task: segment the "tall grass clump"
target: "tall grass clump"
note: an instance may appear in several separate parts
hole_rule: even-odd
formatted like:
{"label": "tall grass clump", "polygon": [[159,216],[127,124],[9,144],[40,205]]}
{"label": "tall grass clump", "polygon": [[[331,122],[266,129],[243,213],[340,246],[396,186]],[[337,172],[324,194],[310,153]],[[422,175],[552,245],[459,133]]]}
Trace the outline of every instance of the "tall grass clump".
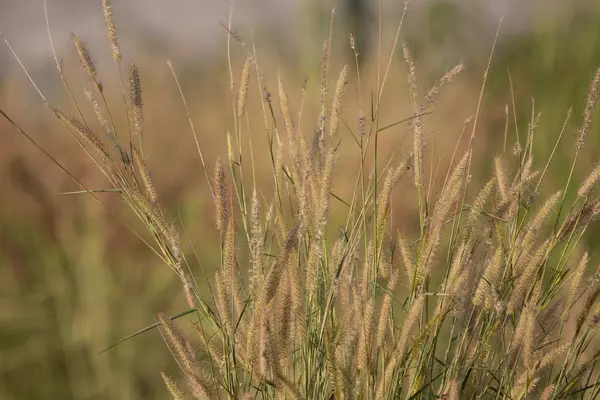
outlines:
{"label": "tall grass clump", "polygon": [[[200,274],[188,260],[180,240],[181,229],[161,206],[143,150],[143,87],[137,66],[131,64],[129,77],[123,77],[121,55],[109,1],[102,1],[114,58],[122,80],[123,106],[130,122],[123,128],[115,126],[92,55],[76,35],[73,42],[89,80],[88,101],[103,130],[95,131],[74,101],[74,114],[50,105],[59,122],[74,137],[151,235],[138,234],[178,277],[194,320],[195,336],[182,333],[176,319],[158,314],[156,326],[180,367],[180,376],[161,375],[173,399],[272,399],[456,399],[595,398],[600,391],[596,329],[600,319],[600,270],[588,271],[590,254],[579,255],[581,238],[600,213],[600,198],[594,188],[600,175],[597,167],[579,188],[571,177],[558,192],[543,197],[547,167],[553,160],[534,161],[533,145],[538,117],[534,117],[525,139],[518,136],[512,152],[500,153],[486,169],[493,172],[478,189],[474,183],[481,178],[472,162],[487,74],[485,70],[479,103],[456,146],[446,174],[427,174],[436,166],[427,164],[426,115],[433,112],[437,95],[465,68],[461,62],[421,95],[417,68],[408,46],[401,46],[412,103],[412,117],[397,126],[412,136],[412,145],[382,153],[380,136],[392,126],[380,126],[381,103],[391,65],[398,52],[403,15],[388,59],[379,55],[377,83],[372,92],[369,116],[364,113],[362,97],[354,114],[344,105],[350,84],[362,88],[358,63],[331,68],[331,38],[324,46],[317,121],[304,121],[304,92],[299,102],[289,95],[284,78],[278,76],[275,96],[268,90],[256,54],[245,45],[240,48],[248,53],[238,74],[232,69],[229,76],[241,76],[237,85],[231,80],[233,129],[226,137],[228,152],[211,167],[205,164],[201,143],[189,118],[214,206],[215,231],[220,238],[221,263],[212,276],[202,272],[210,290],[201,294],[195,276]],[[581,126],[573,140],[559,138],[561,146],[572,146],[577,156],[583,148],[596,106],[599,71],[593,79]],[[247,105],[255,100],[263,111],[266,147],[256,147],[252,141]],[[393,207],[405,207],[410,200],[417,205],[418,230],[414,233],[393,219]],[[254,166],[256,158],[269,158],[272,168],[270,190],[259,190]],[[355,158],[359,174],[351,176],[337,166],[341,158]],[[331,191],[336,182],[351,183],[350,195],[344,199]],[[34,140],[2,110],[2,114],[24,135]],[[69,94],[71,89],[58,62],[59,73]],[[261,87],[260,96],[252,97],[251,86]],[[185,107],[187,103],[171,64]],[[97,200],[101,198],[76,181]],[[354,149],[339,144],[350,140]],[[350,44],[358,58],[355,39]]]}

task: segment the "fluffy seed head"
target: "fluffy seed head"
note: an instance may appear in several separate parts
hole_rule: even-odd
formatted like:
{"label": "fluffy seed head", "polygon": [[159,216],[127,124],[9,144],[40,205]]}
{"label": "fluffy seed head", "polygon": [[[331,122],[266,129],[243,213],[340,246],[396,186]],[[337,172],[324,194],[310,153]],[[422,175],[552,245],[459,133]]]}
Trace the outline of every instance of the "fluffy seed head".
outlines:
{"label": "fluffy seed head", "polygon": [[167,375],[162,372],[161,371],[161,375],[164,381],[166,386],[174,400],[182,400],[186,399],[184,394],[179,388]]}
{"label": "fluffy seed head", "polygon": [[121,60],[121,56],[120,49],[117,39],[116,30],[112,11],[112,7],[110,4],[110,0],[103,0],[103,9],[105,20],[109,35],[109,38],[111,43],[113,60],[118,64]]}
{"label": "fluffy seed head", "polygon": [[501,156],[497,156],[494,160],[495,168],[495,176],[498,186],[499,195],[501,200],[503,201],[506,199],[508,191],[508,179],[506,175],[506,167],[503,159]]}
{"label": "fluffy seed head", "polygon": [[136,135],[141,135],[143,128],[143,116],[142,111],[143,107],[141,82],[140,80],[139,71],[136,65],[133,62],[130,66],[129,74],[129,78],[130,100],[132,104],[132,116],[134,131],[133,133]]}
{"label": "fluffy seed head", "polygon": [[247,57],[244,63],[241,74],[239,90],[238,94],[238,98],[236,114],[237,118],[241,118],[244,114],[246,109],[246,105],[250,75],[251,57]]}
{"label": "fluffy seed head", "polygon": [[569,307],[572,305],[575,298],[579,293],[579,289],[584,275],[586,271],[589,261],[589,255],[586,251],[578,264],[575,268],[571,277],[571,281],[567,305]]}
{"label": "fluffy seed head", "polygon": [[80,59],[82,66],[87,73],[93,85],[98,92],[101,93],[103,92],[103,87],[99,80],[95,65],[95,64],[88,49],[84,43],[75,35],[73,35],[73,39],[75,47]]}
{"label": "fluffy seed head", "polygon": [[74,131],[82,141],[88,145],[99,154],[103,161],[108,161],[110,158],[101,140],[86,126],[76,118],[65,113],[57,109],[55,109],[59,119]]}
{"label": "fluffy seed head", "polygon": [[426,102],[432,104],[435,100],[439,94],[441,89],[448,83],[450,82],[464,70],[464,64],[460,63],[445,73],[439,81],[432,87],[428,93],[425,98]]}
{"label": "fluffy seed head", "polygon": [[586,197],[591,191],[600,178],[600,164],[598,164],[592,171],[584,181],[578,191],[578,196],[582,197]]}
{"label": "fluffy seed head", "polygon": [[281,79],[279,76],[278,81],[278,88],[280,101],[280,105],[282,113],[287,134],[292,137],[295,133],[295,128],[291,109],[289,101],[287,94],[284,89]]}
{"label": "fluffy seed head", "polygon": [[417,96],[416,72],[415,64],[409,50],[407,46],[403,44],[403,55],[406,62],[409,68],[408,77],[409,89],[414,98],[418,97]]}
{"label": "fluffy seed head", "polygon": [[134,147],[133,149],[133,158],[139,173],[142,179],[148,198],[152,203],[156,203],[157,199],[157,193],[152,181],[150,173],[144,161],[138,152]]}
{"label": "fluffy seed head", "polygon": [[331,112],[330,123],[330,136],[333,137],[335,136],[339,122],[339,117],[341,109],[342,97],[343,97],[344,89],[347,84],[348,65],[345,65],[340,73],[337,83],[334,95]]}
{"label": "fluffy seed head", "polygon": [[578,137],[576,143],[578,149],[582,149],[585,139],[585,137],[591,126],[593,116],[597,102],[598,98],[598,87],[600,83],[600,68],[598,68],[591,83],[589,91],[588,98],[586,106],[584,113],[584,117],[582,125],[578,133]]}
{"label": "fluffy seed head", "polygon": [[216,224],[217,228],[220,232],[224,232],[228,220],[229,212],[227,205],[227,192],[225,182],[225,172],[221,161],[219,157],[215,165],[213,182],[214,190],[214,201],[216,210],[215,214],[216,218]]}

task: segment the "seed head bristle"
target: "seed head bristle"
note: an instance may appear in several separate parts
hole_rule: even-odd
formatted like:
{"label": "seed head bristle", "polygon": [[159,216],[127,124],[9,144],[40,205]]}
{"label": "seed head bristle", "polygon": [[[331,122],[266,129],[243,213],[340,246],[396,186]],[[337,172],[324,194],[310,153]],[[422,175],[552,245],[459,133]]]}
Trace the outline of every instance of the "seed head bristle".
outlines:
{"label": "seed head bristle", "polygon": [[169,346],[174,352],[180,362],[182,367],[186,373],[194,373],[196,365],[193,354],[190,352],[188,344],[172,321],[163,314],[158,313],[159,325],[166,341]]}
{"label": "seed head bristle", "polygon": [[415,186],[420,193],[423,189],[423,149],[424,147],[422,131],[422,126],[420,117],[416,117],[412,122],[413,138],[414,176],[414,180]]}
{"label": "seed head bristle", "polygon": [[377,389],[377,394],[375,398],[384,398],[385,391],[388,390],[392,377],[399,363],[403,360],[405,351],[412,331],[414,326],[417,324],[423,308],[424,302],[424,296],[417,296],[414,300],[402,325],[398,339],[392,356],[386,365],[383,376]]}
{"label": "seed head bristle", "polygon": [[151,174],[144,161],[136,149],[132,146],[133,154],[133,158],[139,173],[141,177],[149,200],[153,203],[157,203],[157,193],[152,181]]}
{"label": "seed head bristle", "polygon": [[538,352],[538,359],[534,361],[533,366],[534,371],[539,373],[540,370],[550,365],[559,357],[566,351],[571,347],[571,344],[563,344],[549,351],[546,350]]}
{"label": "seed head bristle", "polygon": [[384,229],[388,219],[392,190],[400,175],[405,169],[402,165],[399,168],[390,170],[387,175],[380,193],[377,200],[377,216],[376,220],[377,224],[376,229],[376,246],[378,251],[382,243]]}
{"label": "seed head bristle", "polygon": [[588,224],[597,219],[600,214],[600,197],[587,203],[580,211],[569,216],[565,222],[558,238],[559,242],[562,242],[579,233],[586,228]]}
{"label": "seed head bristle", "polygon": [[527,321],[527,314],[524,309],[519,318],[513,332],[510,349],[509,348],[509,352],[512,352],[519,348],[519,347],[523,342],[524,335],[526,327]]}
{"label": "seed head bristle", "polygon": [[132,110],[133,134],[137,136],[141,136],[143,132],[143,111],[142,90],[139,71],[136,65],[133,62],[130,66],[129,75],[129,80],[130,98],[132,105]]}
{"label": "seed head bristle", "polygon": [[358,132],[360,137],[364,137],[366,133],[366,117],[362,108],[363,107],[359,107],[358,127]]}
{"label": "seed head bristle", "polygon": [[590,259],[588,252],[585,252],[583,256],[580,261],[574,269],[571,277],[571,281],[570,288],[568,296],[567,305],[568,307],[572,306],[573,302],[575,298],[579,293],[579,289],[584,275],[587,269],[588,264]]}
{"label": "seed head bristle", "polygon": [[415,100],[417,97],[416,68],[414,62],[409,50],[407,46],[403,43],[403,56],[405,61],[409,68],[408,75],[409,90]]}
{"label": "seed head bristle", "polygon": [[260,204],[256,188],[254,188],[252,196],[250,221],[251,229],[251,235],[250,246],[252,257],[252,273],[250,279],[250,293],[255,292],[256,282],[263,280],[263,236],[260,221]]}
{"label": "seed head bristle", "polygon": [[494,209],[493,215],[499,215],[504,214],[507,210],[519,200],[519,196],[530,186],[533,181],[539,174],[539,172],[535,171],[518,181],[510,190],[507,194],[507,198],[499,202]]}
{"label": "seed head bristle", "polygon": [[334,94],[331,112],[330,121],[330,136],[335,137],[337,130],[339,122],[339,118],[341,109],[342,100],[344,89],[348,82],[347,83],[348,66],[344,65],[341,72],[337,82],[336,88]]}
{"label": "seed head bristle", "polygon": [[281,253],[278,257],[277,260],[269,272],[264,283],[262,296],[263,304],[257,304],[262,310],[265,305],[272,300],[281,281],[284,271],[288,264],[292,252],[295,251],[298,245],[298,227],[296,226],[288,232],[286,241]]}
{"label": "seed head bristle", "polygon": [[[235,247],[235,222],[232,213],[229,213],[223,246],[223,257],[222,276],[224,283],[227,297],[233,300],[233,306],[238,314],[239,313],[241,313],[243,308],[243,302],[241,299],[241,289],[236,268]],[[237,314],[232,317],[237,320]],[[231,201],[229,207],[231,210]]]}
{"label": "seed head bristle", "polygon": [[464,70],[464,63],[460,63],[454,67],[450,70],[445,73],[439,81],[435,83],[426,96],[425,99],[427,103],[432,104],[434,103],[441,90],[446,84],[450,82]]}
{"label": "seed head bristle", "polygon": [[86,126],[76,118],[65,113],[55,108],[55,110],[60,120],[76,132],[80,139],[95,150],[100,156],[103,161],[108,162],[110,157],[101,140]]}
{"label": "seed head bristle", "polygon": [[504,160],[501,156],[497,156],[494,160],[495,168],[495,177],[498,185],[498,189],[501,201],[503,201],[507,198],[508,190],[509,191],[507,174],[505,165]]}
{"label": "seed head bristle", "polygon": [[118,150],[119,146],[116,137],[112,129],[106,119],[98,102],[91,91],[87,88],[84,88],[84,93],[87,99],[91,104],[97,119],[100,124],[105,130],[107,136],[111,142],[113,142],[114,145]]}
{"label": "seed head bristle", "polygon": [[329,46],[327,41],[325,41],[323,47],[322,53],[321,68],[320,95],[321,111],[320,110],[319,123],[320,131],[323,132],[325,128],[326,111],[325,108],[326,99],[328,88],[328,80],[329,58]]}
{"label": "seed head bristle", "polygon": [[359,341],[357,350],[358,354],[358,366],[359,370],[365,371],[370,368],[371,360],[371,356],[373,349],[373,328],[375,315],[374,310],[373,298],[370,296],[362,301],[367,303],[363,305],[362,315],[363,317],[363,325],[359,332]]}
{"label": "seed head bristle", "polygon": [[119,65],[121,58],[120,48],[118,43],[115,25],[113,17],[112,8],[110,4],[110,0],[103,0],[103,10],[106,24],[109,35],[109,38],[111,43],[113,60]]}
{"label": "seed head bristle", "polygon": [[185,400],[185,396],[184,394],[179,388],[175,382],[170,379],[167,375],[162,372],[161,371],[161,375],[163,379],[166,386],[174,400]]}
{"label": "seed head bristle", "polygon": [[450,400],[459,400],[460,398],[460,383],[455,380],[451,380],[448,384],[448,388],[446,392],[447,399]]}
{"label": "seed head bristle", "polygon": [[200,305],[200,304],[197,297],[195,288],[189,283],[191,282],[185,282],[183,286],[184,288],[184,292],[186,300],[187,303],[190,308],[197,309]]}
{"label": "seed head bristle", "polygon": [[232,326],[232,319],[230,302],[228,300],[226,284],[223,277],[223,273],[220,271],[216,271],[214,280],[215,284],[214,302],[219,316],[220,324],[223,330],[227,333],[231,332]]}
{"label": "seed head bristle", "polygon": [[374,262],[374,247],[373,242],[374,241],[370,240],[367,247],[365,251],[364,259],[364,263],[362,279],[360,283],[360,296],[365,302],[369,296],[369,292],[371,273]]}
{"label": "seed head bristle", "polygon": [[513,291],[507,303],[507,313],[513,314],[516,308],[522,300],[527,288],[531,287],[532,283],[532,279],[535,273],[546,257],[546,253],[551,243],[549,239],[539,246],[537,251],[530,257],[522,261],[524,266],[523,268],[516,267],[524,272],[517,278]]}
{"label": "seed head bristle", "polygon": [[397,236],[397,240],[400,250],[403,262],[409,282],[412,282],[413,278],[415,278],[414,274],[415,272],[415,267],[413,259],[413,255],[411,254],[410,249],[406,240],[402,234],[398,230]]}
{"label": "seed head bristle", "polygon": [[[182,255],[178,234],[175,228],[165,217],[162,210],[155,204],[150,203],[148,199],[136,190],[128,190],[126,193],[126,199],[137,212],[140,217],[157,236],[157,240],[165,252],[167,256],[171,259],[172,263],[171,267],[173,267],[183,281],[187,278],[181,267]],[[167,248],[162,247],[166,244]]]}
{"label": "seed head bristle", "polygon": [[579,129],[578,136],[576,142],[577,148],[580,149],[582,148],[585,141],[585,137],[591,126],[594,113],[598,98],[598,87],[600,83],[600,68],[598,68],[591,83],[589,91],[588,98],[584,113],[584,117],[581,128]]}
{"label": "seed head bristle", "polygon": [[293,330],[292,327],[295,318],[292,317],[292,303],[289,279],[284,279],[282,283],[278,286],[277,294],[272,303],[272,310],[271,317],[269,322],[273,329],[276,342],[279,347],[277,351],[278,355],[277,359],[281,366],[287,365],[289,360],[287,355],[289,346],[292,342],[292,338],[291,334]]}
{"label": "seed head bristle", "polygon": [[542,392],[540,398],[540,400],[550,400],[554,398],[554,396],[556,389],[556,384],[549,384]]}
{"label": "seed head bristle", "polygon": [[525,327],[523,339],[523,347],[522,351],[523,363],[527,369],[528,368],[532,367],[533,361],[534,342],[535,336],[535,322],[536,316],[532,306],[528,306],[523,309],[524,314],[526,312],[525,321]]}
{"label": "seed head bristle", "polygon": [[241,74],[236,113],[237,118],[240,118],[244,115],[246,108],[247,97],[250,78],[250,68],[252,60],[252,57],[247,57],[244,63]]}
{"label": "seed head bristle", "polygon": [[485,206],[489,199],[496,184],[496,178],[494,177],[488,181],[482,190],[478,194],[472,204],[467,220],[466,224],[467,234],[466,236],[470,236],[474,228],[474,226],[483,211]]}
{"label": "seed head bristle", "polygon": [[546,201],[538,212],[533,218],[530,222],[523,240],[525,242],[527,242],[534,239],[541,229],[552,211],[559,201],[562,195],[562,190],[553,195]]}
{"label": "seed head bristle", "polygon": [[385,342],[386,336],[388,331],[389,317],[391,312],[392,306],[392,294],[394,291],[399,280],[400,275],[398,270],[396,270],[391,273],[387,288],[387,293],[384,294],[384,299],[383,299],[378,319],[377,337],[376,338],[375,348],[381,347]]}
{"label": "seed head bristle", "polygon": [[435,207],[432,219],[431,231],[434,232],[431,236],[435,239],[439,234],[452,207],[457,199],[461,189],[468,162],[471,153],[469,150],[458,163],[454,169],[440,195]]}
{"label": "seed head bristle", "polygon": [[511,398],[518,399],[522,399],[526,398],[534,390],[535,390],[539,382],[540,378],[538,377],[531,378],[531,374],[530,371],[525,371],[527,372],[522,373],[513,387],[510,394]]}
{"label": "seed head bristle", "polygon": [[466,241],[463,241],[455,252],[450,268],[447,279],[446,292],[450,295],[457,297],[459,297],[465,293],[465,282],[469,275],[464,269],[469,260],[468,255],[468,246]]}
{"label": "seed head bristle", "polygon": [[93,85],[98,92],[101,93],[103,92],[103,86],[99,80],[95,65],[95,64],[87,47],[77,36],[73,34],[73,40],[82,65],[84,69],[87,73]]}
{"label": "seed head bristle", "polygon": [[286,132],[288,136],[293,137],[295,134],[295,128],[291,109],[288,97],[285,91],[280,76],[278,79],[278,88],[280,101],[280,105],[284,121]]}
{"label": "seed head bristle", "polygon": [[215,164],[213,183],[214,189],[214,199],[215,207],[216,227],[220,232],[224,232],[225,230],[229,215],[229,212],[227,204],[227,191],[225,183],[225,172],[222,164],[220,158],[218,158]]}
{"label": "seed head bristle", "polygon": [[479,307],[483,307],[490,310],[494,308],[495,304],[495,300],[492,292],[502,270],[503,262],[503,248],[499,245],[491,261],[486,268],[483,276],[480,281],[473,298],[473,304]]}
{"label": "seed head bristle", "polygon": [[288,398],[294,400],[299,400],[304,399],[300,391],[292,381],[287,377],[280,373],[275,374],[276,378],[276,385],[277,389],[282,388],[281,392],[286,394],[285,398]]}
{"label": "seed head bristle", "polygon": [[297,252],[293,252],[288,268],[289,280],[289,287],[291,303],[291,311],[292,317],[289,323],[291,334],[291,339],[296,343],[302,343],[306,338],[306,319],[303,302],[300,272],[300,266],[298,262],[298,256]]}
{"label": "seed head bristle", "polygon": [[579,197],[586,197],[592,190],[600,178],[600,164],[598,164],[587,177],[577,192]]}
{"label": "seed head bristle", "polygon": [[322,235],[326,226],[329,212],[329,200],[332,183],[334,166],[335,164],[335,154],[333,150],[331,150],[326,157],[320,185],[320,193],[317,224],[318,222],[318,233]]}

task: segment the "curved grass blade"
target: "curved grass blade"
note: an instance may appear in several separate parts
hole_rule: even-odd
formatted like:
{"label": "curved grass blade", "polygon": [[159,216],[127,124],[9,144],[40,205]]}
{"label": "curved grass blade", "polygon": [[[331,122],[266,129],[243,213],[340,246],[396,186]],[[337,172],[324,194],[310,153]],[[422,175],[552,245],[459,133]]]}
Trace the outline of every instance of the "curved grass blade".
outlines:
{"label": "curved grass blade", "polygon": [[[133,333],[123,338],[106,348],[97,354],[102,354],[109,350],[126,341],[135,337],[151,330],[158,327],[158,323],[154,323]],[[172,321],[192,313],[197,311],[196,307],[190,309],[168,318]]]}

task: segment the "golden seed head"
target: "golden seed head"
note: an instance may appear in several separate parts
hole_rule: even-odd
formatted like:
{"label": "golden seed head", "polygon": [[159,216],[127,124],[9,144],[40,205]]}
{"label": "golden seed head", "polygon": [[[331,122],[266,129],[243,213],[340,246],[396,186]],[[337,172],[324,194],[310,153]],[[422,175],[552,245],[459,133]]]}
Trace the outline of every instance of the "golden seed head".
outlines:
{"label": "golden seed head", "polygon": [[136,65],[132,62],[129,72],[129,79],[130,99],[132,106],[132,112],[133,131],[134,135],[142,135],[143,129],[143,111],[142,90],[139,71]]}
{"label": "golden seed head", "polygon": [[582,125],[579,131],[576,143],[578,149],[582,149],[585,139],[585,137],[591,126],[593,114],[594,114],[598,98],[598,87],[600,83],[600,68],[598,68],[591,83],[589,91],[588,98],[584,113],[584,117]]}
{"label": "golden seed head", "polygon": [[578,196],[582,197],[586,197],[592,190],[600,178],[600,164],[598,164],[592,171],[584,181],[578,191]]}
{"label": "golden seed head", "polygon": [[110,4],[110,0],[103,0],[103,9],[105,20],[107,27],[111,44],[112,50],[113,59],[117,64],[121,62],[121,57],[120,48],[117,39],[116,30],[112,11],[112,7]]}
{"label": "golden seed head", "polygon": [[226,227],[229,214],[227,203],[227,192],[225,182],[225,172],[220,159],[218,159],[215,165],[213,182],[214,190],[214,201],[216,209],[215,215],[217,228],[220,232],[224,232]]}
{"label": "golden seed head", "polygon": [[286,132],[290,137],[295,135],[295,128],[289,101],[288,97],[285,91],[280,76],[278,79],[278,88],[280,101],[280,105],[285,124]]}
{"label": "golden seed head", "polygon": [[339,122],[339,117],[341,110],[341,106],[344,89],[347,83],[348,66],[346,64],[342,69],[336,87],[334,95],[331,113],[330,122],[330,136],[333,137],[335,136]]}
{"label": "golden seed head", "polygon": [[149,200],[153,203],[157,203],[157,193],[152,181],[151,175],[149,170],[147,167],[145,162],[136,149],[132,147],[133,151],[133,158],[139,173],[141,177]]}
{"label": "golden seed head", "polygon": [[82,65],[84,69],[87,73],[93,85],[99,93],[103,93],[103,87],[99,80],[95,65],[95,64],[88,49],[84,43],[75,35],[73,35],[73,40],[78,54]]}
{"label": "golden seed head", "polygon": [[240,118],[244,115],[246,108],[248,89],[250,78],[250,68],[252,59],[251,57],[247,57],[244,64],[241,75],[236,114],[237,118]]}

